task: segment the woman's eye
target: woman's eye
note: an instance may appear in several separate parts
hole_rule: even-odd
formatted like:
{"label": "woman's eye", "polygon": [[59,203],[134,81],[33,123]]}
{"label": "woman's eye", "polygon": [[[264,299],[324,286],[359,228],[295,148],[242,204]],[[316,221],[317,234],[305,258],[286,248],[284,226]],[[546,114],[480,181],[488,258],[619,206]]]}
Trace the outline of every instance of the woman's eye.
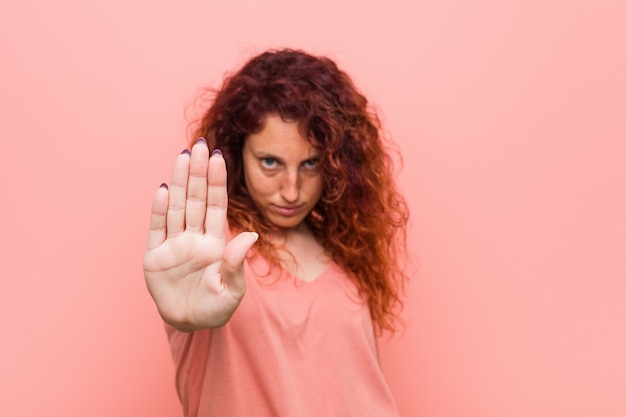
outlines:
{"label": "woman's eye", "polygon": [[266,168],[272,168],[276,166],[276,160],[272,158],[263,158],[261,161],[261,165]]}
{"label": "woman's eye", "polygon": [[311,159],[303,162],[303,166],[308,169],[315,169],[318,167],[319,163],[319,161],[315,159]]}

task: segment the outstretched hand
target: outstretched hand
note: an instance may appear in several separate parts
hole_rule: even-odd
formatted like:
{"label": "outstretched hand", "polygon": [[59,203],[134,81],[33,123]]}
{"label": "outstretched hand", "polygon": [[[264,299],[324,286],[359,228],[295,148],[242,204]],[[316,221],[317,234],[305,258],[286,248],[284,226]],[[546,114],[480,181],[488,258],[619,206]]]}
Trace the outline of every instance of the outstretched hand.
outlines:
{"label": "outstretched hand", "polygon": [[245,292],[245,281],[243,275],[243,263],[247,253],[258,237],[257,233],[243,232],[227,243],[227,213],[226,166],[220,151],[210,156],[206,142],[201,138],[193,146],[191,152],[184,152],[177,157],[173,168],[170,187],[163,186],[158,189],[153,198],[148,246],[144,256],[144,274],[147,286],[164,321],[182,331],[192,331],[207,328],[214,328],[226,324],[238,306]]}

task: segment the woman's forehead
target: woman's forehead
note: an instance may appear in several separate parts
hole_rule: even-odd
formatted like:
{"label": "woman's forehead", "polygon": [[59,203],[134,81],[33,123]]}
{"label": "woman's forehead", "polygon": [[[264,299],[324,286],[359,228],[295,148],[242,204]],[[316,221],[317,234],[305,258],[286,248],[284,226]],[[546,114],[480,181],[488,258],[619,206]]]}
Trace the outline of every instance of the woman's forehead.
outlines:
{"label": "woman's forehead", "polygon": [[310,158],[318,153],[313,146],[312,143],[303,136],[298,122],[292,121],[285,121],[280,116],[274,115],[268,115],[261,130],[248,136],[244,145],[254,152],[259,153],[270,154],[274,156],[290,156],[295,157]]}

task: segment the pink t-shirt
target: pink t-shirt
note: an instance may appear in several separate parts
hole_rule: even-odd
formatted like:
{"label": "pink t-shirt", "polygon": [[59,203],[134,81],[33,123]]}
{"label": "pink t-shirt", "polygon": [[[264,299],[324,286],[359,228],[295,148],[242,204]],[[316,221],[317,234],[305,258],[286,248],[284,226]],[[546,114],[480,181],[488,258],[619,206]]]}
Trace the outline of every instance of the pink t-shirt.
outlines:
{"label": "pink t-shirt", "polygon": [[175,363],[177,389],[187,417],[278,417],[358,416],[397,417],[396,406],[379,366],[372,322],[367,304],[359,297],[355,287],[338,265],[332,262],[315,281],[308,282],[297,279],[276,269],[268,276],[268,263],[263,257],[257,256],[245,263],[246,293],[239,307],[228,323],[222,328],[185,333],[166,326]]}

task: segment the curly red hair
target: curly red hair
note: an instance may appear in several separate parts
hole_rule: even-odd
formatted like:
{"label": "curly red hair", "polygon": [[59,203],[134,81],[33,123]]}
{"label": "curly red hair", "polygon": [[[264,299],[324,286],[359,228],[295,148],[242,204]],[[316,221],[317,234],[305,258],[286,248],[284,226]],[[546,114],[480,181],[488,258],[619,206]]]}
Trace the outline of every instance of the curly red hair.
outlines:
{"label": "curly red hair", "polygon": [[[262,129],[265,115],[278,114],[285,120],[298,121],[302,134],[319,152],[324,181],[323,194],[317,205],[305,220],[309,228],[331,256],[354,280],[360,292],[366,298],[378,335],[384,330],[395,331],[402,303],[401,297],[406,277],[402,266],[405,254],[408,210],[404,199],[397,190],[393,176],[393,167],[389,144],[383,138],[380,120],[363,95],[358,92],[349,76],[327,57],[316,57],[301,51],[287,49],[267,51],[251,59],[235,74],[227,76],[220,90],[215,91],[212,104],[196,125],[194,138],[205,137],[211,149],[219,148],[223,153],[227,164],[229,199],[228,221],[233,230],[255,230],[262,236],[275,230],[256,207],[247,191],[243,173],[242,150],[247,136]],[[276,250],[267,239],[259,239],[255,248],[277,265],[278,261]]]}

